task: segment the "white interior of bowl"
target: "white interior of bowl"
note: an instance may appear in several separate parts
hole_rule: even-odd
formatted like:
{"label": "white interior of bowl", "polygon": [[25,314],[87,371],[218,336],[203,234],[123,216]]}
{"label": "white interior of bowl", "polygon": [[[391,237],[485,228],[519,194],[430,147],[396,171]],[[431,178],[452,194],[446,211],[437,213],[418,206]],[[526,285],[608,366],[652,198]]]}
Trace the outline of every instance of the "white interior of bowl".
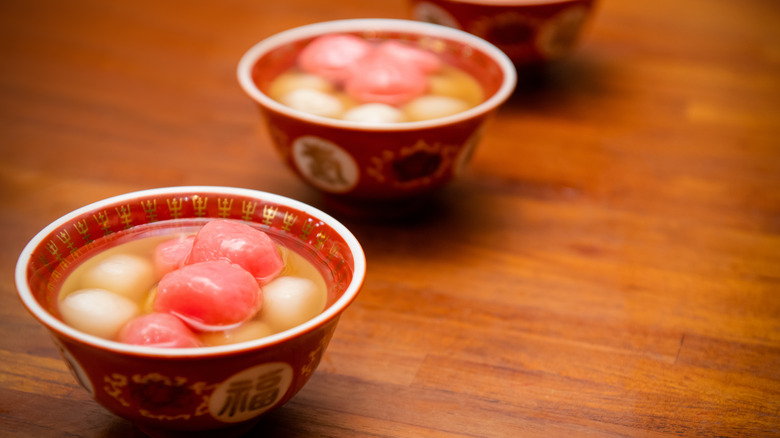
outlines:
{"label": "white interior of bowl", "polygon": [[[365,255],[358,241],[350,231],[333,217],[313,207],[295,200],[274,194],[247,189],[227,187],[201,186],[185,186],[153,189],[125,194],[99,201],[68,213],[50,224],[33,237],[20,254],[15,271],[16,287],[21,300],[31,313],[50,329],[93,346],[122,353],[158,357],[205,357],[256,349],[283,342],[313,329],[340,314],[354,299],[362,286],[366,272],[366,264]],[[228,195],[241,196],[266,201],[296,209],[324,222],[344,239],[354,260],[353,277],[347,288],[335,302],[314,318],[298,326],[282,332],[255,340],[229,345],[209,347],[168,349],[131,345],[104,339],[78,331],[54,316],[38,303],[27,281],[27,270],[34,250],[54,231],[83,214],[103,210],[106,206],[161,195],[191,194],[189,193],[208,193],[216,195]]]}
{"label": "white interior of bowl", "polygon": [[[392,19],[351,19],[324,22],[307,25],[284,31],[266,38],[249,49],[240,60],[237,69],[238,81],[247,94],[262,105],[291,117],[318,124],[343,127],[352,129],[388,131],[418,129],[446,125],[479,116],[497,107],[509,97],[516,86],[517,76],[513,63],[502,51],[487,41],[463,31],[435,24],[408,20]],[[252,75],[254,66],[258,59],[270,51],[293,42],[331,33],[352,32],[369,32],[373,30],[402,32],[422,35],[456,41],[485,53],[496,62],[502,72],[504,79],[498,90],[479,105],[454,115],[430,120],[392,124],[369,124],[335,119],[304,113],[290,108],[274,100],[262,92],[255,83]]]}

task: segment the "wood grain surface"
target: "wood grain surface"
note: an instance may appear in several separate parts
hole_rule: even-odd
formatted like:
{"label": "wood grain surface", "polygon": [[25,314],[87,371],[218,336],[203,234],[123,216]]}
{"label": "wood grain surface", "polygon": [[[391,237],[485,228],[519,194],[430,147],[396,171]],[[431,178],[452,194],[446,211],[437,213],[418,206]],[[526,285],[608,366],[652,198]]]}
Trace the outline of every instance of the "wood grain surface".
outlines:
{"label": "wood grain surface", "polygon": [[[264,418],[249,436],[288,437],[753,437],[780,436],[780,3],[774,0],[602,0],[575,54],[539,73],[521,72],[521,84],[491,124],[467,172],[438,196],[427,212],[404,220],[363,220],[339,216],[363,244],[370,268],[363,292],[344,315],[320,367],[308,385],[287,405]],[[409,18],[404,0],[54,1],[5,0],[0,11],[0,437],[137,437],[141,432],[94,403],[70,375],[44,328],[25,311],[15,294],[13,267],[24,244],[50,221],[82,205],[117,194],[154,187],[195,184],[236,186],[275,192],[326,209],[320,197],[281,165],[251,101],[241,92],[234,75],[239,57],[255,42],[281,30],[318,21],[364,17]]]}

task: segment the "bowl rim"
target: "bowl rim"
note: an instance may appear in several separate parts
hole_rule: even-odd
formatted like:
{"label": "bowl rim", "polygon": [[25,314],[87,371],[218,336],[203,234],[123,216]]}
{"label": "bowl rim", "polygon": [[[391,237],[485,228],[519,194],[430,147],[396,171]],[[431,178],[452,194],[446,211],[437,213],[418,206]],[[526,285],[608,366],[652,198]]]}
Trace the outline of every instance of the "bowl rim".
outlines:
{"label": "bowl rim", "polygon": [[[461,30],[431,23],[403,19],[381,18],[359,18],[319,22],[288,29],[264,38],[246,51],[239,61],[237,69],[237,79],[243,90],[254,100],[263,106],[292,118],[315,124],[366,131],[403,131],[444,126],[478,117],[496,108],[510,97],[517,84],[517,72],[510,58],[496,46],[481,38]],[[259,90],[252,77],[253,68],[257,60],[267,52],[288,43],[329,33],[364,32],[370,30],[383,30],[413,33],[457,41],[474,48],[488,55],[499,67],[502,72],[504,79],[496,92],[478,105],[454,115],[423,121],[377,124],[348,121],[305,113],[288,107],[278,102]]]}
{"label": "bowl rim", "polygon": [[[332,216],[310,205],[284,196],[258,190],[221,186],[200,186],[194,185],[157,188],[131,192],[99,200],[65,214],[49,224],[35,235],[24,247],[17,261],[15,272],[15,280],[18,296],[31,314],[50,330],[89,346],[121,354],[159,358],[203,358],[242,353],[262,349],[287,341],[314,330],[340,315],[355,299],[365,280],[366,272],[366,261],[365,254],[356,237],[342,224]],[[341,296],[320,314],[302,324],[281,332],[254,340],[220,346],[185,348],[165,348],[131,345],[105,339],[79,331],[69,326],[41,306],[35,298],[27,281],[27,268],[32,259],[33,251],[41,245],[46,237],[73,219],[105,206],[143,197],[185,193],[227,194],[252,198],[282,205],[296,209],[326,223],[343,239],[352,255],[354,266],[352,280]]]}

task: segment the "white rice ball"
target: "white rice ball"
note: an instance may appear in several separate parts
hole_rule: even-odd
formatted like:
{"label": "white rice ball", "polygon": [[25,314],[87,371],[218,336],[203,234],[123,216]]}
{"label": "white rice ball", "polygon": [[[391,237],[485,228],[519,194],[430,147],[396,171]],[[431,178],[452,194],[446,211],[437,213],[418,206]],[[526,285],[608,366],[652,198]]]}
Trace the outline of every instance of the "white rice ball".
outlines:
{"label": "white rice ball", "polygon": [[263,293],[264,297],[263,306],[258,320],[267,324],[276,332],[280,332],[301,324],[311,319],[323,311],[327,299],[325,291],[319,289],[313,281],[303,278],[284,276],[276,279],[263,287]]}
{"label": "white rice ball", "polygon": [[245,323],[234,329],[226,331],[204,333],[201,335],[203,342],[207,345],[214,346],[231,344],[259,339],[271,335],[275,333],[267,323],[259,321],[253,320]]}
{"label": "white rice ball", "polygon": [[285,95],[297,89],[311,89],[330,93],[333,89],[333,84],[324,78],[313,74],[296,72],[288,72],[282,74],[275,79],[269,88],[268,95],[275,100],[280,100]]}
{"label": "white rice ball", "polygon": [[106,339],[114,339],[124,324],[139,314],[139,307],[136,303],[125,297],[104,289],[82,289],[67,295],[60,303],[59,309],[65,323],[80,331]]}
{"label": "white rice ball", "polygon": [[357,106],[347,111],[342,117],[345,120],[362,123],[371,124],[378,124],[399,123],[404,121],[404,114],[398,109],[390,105],[379,103],[369,103]]}
{"label": "white rice ball", "polygon": [[155,269],[152,263],[143,257],[126,254],[114,254],[96,264],[84,273],[80,283],[81,287],[86,289],[93,288],[108,290],[136,301],[142,299],[149,291],[156,281]]}
{"label": "white rice ball", "polygon": [[428,120],[444,117],[456,114],[469,109],[470,105],[463,100],[447,96],[429,95],[424,95],[413,100],[404,107],[404,112],[409,120],[417,121]]}
{"label": "white rice ball", "polygon": [[313,89],[302,88],[291,91],[282,96],[279,101],[290,108],[310,114],[326,117],[339,118],[344,111],[344,105],[340,99],[327,93]]}

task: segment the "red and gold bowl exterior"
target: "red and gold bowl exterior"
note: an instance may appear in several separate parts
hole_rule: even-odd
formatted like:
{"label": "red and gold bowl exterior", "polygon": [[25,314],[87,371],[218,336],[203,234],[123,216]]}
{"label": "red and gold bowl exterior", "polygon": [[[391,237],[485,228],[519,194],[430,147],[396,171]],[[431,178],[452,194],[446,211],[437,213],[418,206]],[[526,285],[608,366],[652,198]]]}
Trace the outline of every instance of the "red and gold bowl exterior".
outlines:
{"label": "red and gold bowl exterior", "polygon": [[517,67],[540,64],[563,57],[574,48],[584,26],[593,11],[595,0],[410,0],[411,14],[414,19],[426,22],[435,23],[463,30],[478,36],[492,43],[502,50],[510,57]]}
{"label": "red and gold bowl exterior", "polygon": [[[394,201],[413,198],[432,193],[450,181],[466,165],[482,135],[484,125],[499,105],[510,96],[516,84],[516,72],[510,60],[494,46],[468,33],[438,25],[409,20],[377,19],[358,19],[318,23],[289,30],[270,37],[253,46],[242,58],[238,67],[238,80],[243,89],[258,105],[278,152],[291,169],[309,184],[332,197],[357,204],[363,201]],[[272,79],[295,64],[297,56],[305,45],[316,37],[334,33],[343,33],[372,38],[397,38],[433,51],[450,63],[473,75],[482,86],[486,100],[476,107],[452,116],[426,121],[376,125],[369,125],[310,115],[294,110],[275,101],[266,94]]]}
{"label": "red and gold bowl exterior", "polygon": [[[261,415],[284,404],[300,390],[315,370],[334,332],[340,315],[355,298],[364,281],[366,265],[364,253],[356,239],[344,226],[328,215],[303,203],[276,195],[252,190],[223,187],[193,186],[154,189],[122,195],[97,202],[59,218],[35,236],[23,250],[16,267],[16,282],[19,295],[24,305],[48,329],[76,379],[101,405],[152,435],[164,436],[171,431],[198,431],[219,430],[217,436],[225,436],[227,430],[240,432],[251,427]],[[166,349],[127,345],[84,334],[66,325],[59,319],[57,305],[59,289],[66,275],[88,255],[104,245],[138,231],[161,232],[190,220],[207,220],[213,218],[227,218],[245,221],[262,229],[315,264],[324,275],[328,285],[329,305],[319,316],[287,331],[253,341],[217,347]]]}

